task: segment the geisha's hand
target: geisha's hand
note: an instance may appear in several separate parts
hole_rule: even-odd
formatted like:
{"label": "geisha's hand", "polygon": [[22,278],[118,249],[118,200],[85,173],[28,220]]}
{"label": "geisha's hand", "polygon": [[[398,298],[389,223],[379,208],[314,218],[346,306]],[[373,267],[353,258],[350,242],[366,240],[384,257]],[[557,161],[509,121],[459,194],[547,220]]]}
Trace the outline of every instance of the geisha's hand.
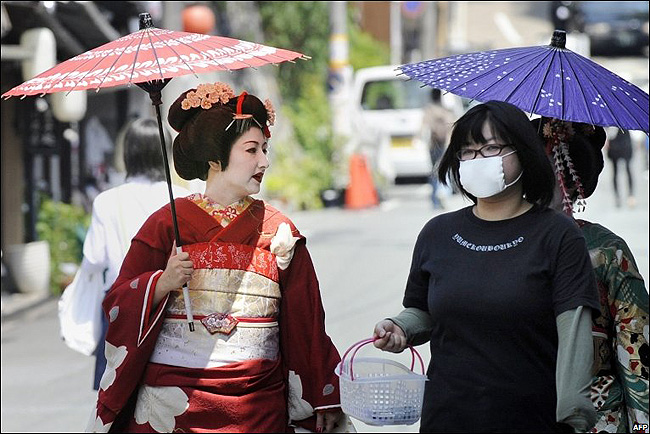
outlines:
{"label": "geisha's hand", "polygon": [[342,418],[343,414],[342,410],[339,408],[329,409],[320,411],[316,410],[316,428],[317,432],[330,432],[336,427],[338,422]]}
{"label": "geisha's hand", "polygon": [[174,241],[171,254],[166,267],[161,276],[157,282],[154,297],[154,305],[156,305],[171,291],[180,288],[185,284],[191,280],[194,269],[192,261],[189,258],[189,252],[177,252],[175,243]]}

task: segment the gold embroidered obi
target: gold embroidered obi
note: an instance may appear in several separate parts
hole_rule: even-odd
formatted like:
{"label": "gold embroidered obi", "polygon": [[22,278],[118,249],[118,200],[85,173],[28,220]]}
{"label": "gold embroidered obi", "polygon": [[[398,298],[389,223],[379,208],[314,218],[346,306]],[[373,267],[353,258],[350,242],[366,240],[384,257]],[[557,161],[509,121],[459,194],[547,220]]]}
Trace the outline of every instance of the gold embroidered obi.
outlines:
{"label": "gold embroidered obi", "polygon": [[[267,250],[246,245],[220,242],[189,244],[183,247],[190,255],[195,270],[189,283],[191,306],[196,325],[194,333],[187,328],[185,305],[181,289],[172,292],[166,308],[166,315],[151,358],[151,362],[194,368],[206,368],[223,366],[231,363],[258,358],[277,359],[279,351],[279,330],[277,319],[279,312],[281,295],[278,280],[278,268],[275,255]],[[218,331],[213,334],[200,321],[213,314],[229,315],[239,321],[229,335]]]}

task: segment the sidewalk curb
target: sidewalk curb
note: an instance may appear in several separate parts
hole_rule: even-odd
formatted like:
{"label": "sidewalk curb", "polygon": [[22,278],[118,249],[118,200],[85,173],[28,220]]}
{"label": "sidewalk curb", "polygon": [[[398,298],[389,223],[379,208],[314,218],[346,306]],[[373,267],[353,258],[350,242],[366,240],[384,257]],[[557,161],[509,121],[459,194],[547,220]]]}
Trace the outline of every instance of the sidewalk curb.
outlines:
{"label": "sidewalk curb", "polygon": [[47,303],[48,302],[56,299],[56,297],[50,294],[28,294],[16,293],[8,295],[2,297],[1,323],[14,319],[27,311]]}

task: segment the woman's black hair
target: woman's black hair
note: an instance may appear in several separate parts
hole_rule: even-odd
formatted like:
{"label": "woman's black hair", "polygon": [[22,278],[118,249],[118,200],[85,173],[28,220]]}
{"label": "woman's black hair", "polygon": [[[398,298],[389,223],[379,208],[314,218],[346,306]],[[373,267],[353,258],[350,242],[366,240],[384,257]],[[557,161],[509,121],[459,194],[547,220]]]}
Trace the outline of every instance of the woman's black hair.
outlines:
{"label": "woman's black hair", "polygon": [[171,126],[179,133],[174,140],[173,147],[174,165],[177,172],[180,177],[187,180],[197,179],[206,180],[209,169],[209,161],[219,162],[223,171],[227,168],[232,147],[235,142],[248,128],[259,125],[263,127],[267,125],[268,115],[266,107],[256,96],[249,94],[242,96],[241,113],[252,115],[255,121],[247,122],[247,128],[243,130],[239,129],[234,125],[228,128],[233,120],[233,116],[236,112],[239,96],[232,97],[227,103],[215,103],[208,109],[198,107],[187,109],[182,109],[182,102],[186,97],[188,92],[196,91],[196,89],[190,89],[179,96],[169,109],[168,120]]}
{"label": "woman's black hair", "polygon": [[471,108],[460,118],[455,122],[448,147],[440,162],[438,170],[438,178],[445,186],[450,181],[459,189],[464,196],[476,203],[477,199],[463,188],[460,181],[459,162],[456,156],[456,152],[471,142],[482,144],[488,142],[481,132],[486,121],[490,123],[493,135],[505,144],[510,144],[516,151],[523,170],[522,179],[523,193],[527,201],[533,203],[538,203],[543,206],[548,206],[553,198],[554,186],[555,182],[553,169],[544,152],[541,140],[524,112],[512,104],[498,101],[490,101]]}
{"label": "woman's black hair", "polygon": [[[157,121],[152,118],[140,118],[132,121],[128,125],[123,137],[124,145],[124,161],[127,177],[143,176],[152,181],[161,181],[165,179],[164,164],[161,147],[161,140]],[[164,130],[166,144],[170,144],[170,137],[168,132]]]}

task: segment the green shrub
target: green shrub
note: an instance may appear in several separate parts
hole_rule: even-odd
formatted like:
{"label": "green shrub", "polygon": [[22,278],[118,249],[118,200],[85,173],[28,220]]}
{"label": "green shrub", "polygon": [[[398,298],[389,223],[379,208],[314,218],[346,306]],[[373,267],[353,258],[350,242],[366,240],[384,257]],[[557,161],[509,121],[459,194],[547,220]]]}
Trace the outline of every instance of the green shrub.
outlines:
{"label": "green shrub", "polygon": [[337,183],[335,178],[347,169],[341,165],[340,156],[343,139],[332,136],[331,113],[325,86],[321,83],[318,74],[306,74],[300,78],[304,90],[303,95],[281,109],[292,124],[295,142],[271,142],[271,165],[265,183],[268,195],[274,199],[279,199],[297,209],[317,209],[322,207],[321,193]]}
{"label": "green shrub", "polygon": [[80,265],[83,254],[83,243],[90,221],[90,216],[82,207],[52,200],[48,197],[44,197],[41,201],[36,227],[38,238],[49,242],[51,258],[51,289],[55,295],[59,295],[72,276],[66,275],[62,269],[61,265],[70,263]]}
{"label": "green shrub", "polygon": [[315,157],[313,153],[306,153],[297,148],[297,144],[287,143],[274,144],[271,169],[265,180],[266,191],[269,197],[285,203],[291,207],[299,209],[317,209],[323,206],[320,196],[320,193],[330,185],[332,171],[327,160]]}

